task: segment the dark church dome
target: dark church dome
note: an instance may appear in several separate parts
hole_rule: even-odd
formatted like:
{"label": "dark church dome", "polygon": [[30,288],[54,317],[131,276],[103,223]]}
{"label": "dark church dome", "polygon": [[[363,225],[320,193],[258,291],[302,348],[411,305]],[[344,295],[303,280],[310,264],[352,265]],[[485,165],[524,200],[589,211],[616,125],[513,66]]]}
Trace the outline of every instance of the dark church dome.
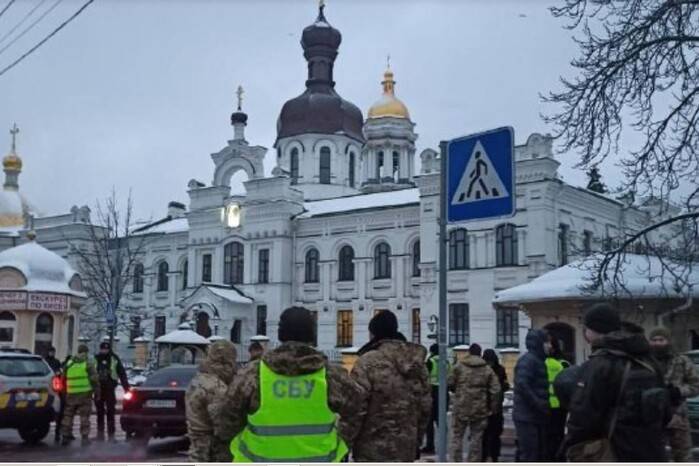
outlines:
{"label": "dark church dome", "polygon": [[362,132],[363,118],[360,108],[341,98],[334,89],[333,66],[342,38],[340,32],[329,24],[324,15],[324,5],[321,5],[315,22],[303,30],[301,42],[308,65],[308,78],[306,82],[306,90],[300,95],[286,102],[283,106],[277,122],[277,139],[308,133],[333,134],[343,134],[360,142],[365,142]]}

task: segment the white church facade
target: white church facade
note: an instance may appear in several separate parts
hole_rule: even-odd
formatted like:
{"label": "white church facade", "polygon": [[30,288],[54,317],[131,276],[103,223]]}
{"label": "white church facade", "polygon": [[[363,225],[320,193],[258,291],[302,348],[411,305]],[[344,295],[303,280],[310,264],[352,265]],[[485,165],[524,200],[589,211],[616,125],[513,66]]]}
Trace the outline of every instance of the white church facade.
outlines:
{"label": "white church facade", "polygon": [[[219,335],[234,341],[242,354],[253,336],[266,333],[275,342],[279,315],[288,306],[305,306],[317,315],[319,347],[333,357],[343,348],[360,346],[369,340],[368,322],[375,313],[386,308],[398,316],[401,331],[409,341],[430,345],[428,323],[438,312],[438,260],[439,152],[429,147],[418,151],[416,130],[406,105],[396,97],[394,75],[390,69],[384,73],[383,93],[364,118],[361,110],[336,94],[333,70],[342,35],[328,23],[322,8],[315,22],[303,30],[301,43],[309,68],[304,92],[283,104],[279,117],[274,152],[244,139],[248,116],[239,107],[231,116],[234,136],[222,150],[212,154],[212,182],[190,181],[187,187],[189,204],[169,203],[167,217],[138,229],[137,236],[145,239],[145,251],[136,268],[124,305],[136,310],[130,333],[120,336],[120,351],[127,356],[132,339],[141,336],[151,341],[188,320],[203,336]],[[560,179],[550,137],[533,133],[516,148],[516,215],[506,220],[477,221],[450,227],[448,237],[449,345],[477,343],[486,348],[522,347],[529,320],[517,309],[494,309],[492,302],[496,292],[528,281],[574,259],[608,247],[649,222],[652,211],[585,189],[571,186]],[[32,217],[0,238],[2,248],[21,242],[20,230],[32,228],[41,244],[72,260],[65,236],[78,233],[90,216],[85,206],[60,217]],[[231,194],[231,178],[242,169],[247,175],[244,195]],[[263,159],[274,156],[277,164],[271,175],[264,172]]]}

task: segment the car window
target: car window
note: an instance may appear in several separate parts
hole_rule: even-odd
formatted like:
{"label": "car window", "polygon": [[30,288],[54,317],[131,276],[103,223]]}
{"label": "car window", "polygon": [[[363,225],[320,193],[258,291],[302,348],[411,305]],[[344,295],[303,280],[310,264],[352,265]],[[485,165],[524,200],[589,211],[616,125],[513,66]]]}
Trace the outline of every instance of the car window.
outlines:
{"label": "car window", "polygon": [[20,377],[43,376],[49,375],[51,371],[48,365],[40,358],[3,357],[2,357],[0,360],[0,375],[15,377]]}
{"label": "car window", "polygon": [[146,379],[142,386],[147,387],[187,387],[187,386],[196,373],[196,368],[166,368],[155,372]]}

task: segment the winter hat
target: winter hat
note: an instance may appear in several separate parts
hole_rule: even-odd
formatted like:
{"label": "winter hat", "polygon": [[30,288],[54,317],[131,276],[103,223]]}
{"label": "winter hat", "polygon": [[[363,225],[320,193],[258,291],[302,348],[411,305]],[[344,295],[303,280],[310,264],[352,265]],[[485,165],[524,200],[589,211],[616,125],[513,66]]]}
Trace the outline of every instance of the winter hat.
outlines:
{"label": "winter hat", "polygon": [[388,310],[383,310],[374,316],[369,323],[369,330],[375,339],[396,338],[398,331],[398,324],[397,319],[394,313]]}
{"label": "winter hat", "polygon": [[611,332],[620,330],[621,326],[621,323],[618,311],[610,305],[605,303],[601,303],[593,306],[587,310],[584,316],[584,326],[600,334],[606,334]]}
{"label": "winter hat", "polygon": [[110,349],[110,344],[107,342],[102,342],[99,347],[101,349]]}
{"label": "winter hat", "polygon": [[80,344],[77,349],[77,353],[79,354],[83,353],[84,354],[89,352],[89,348],[84,344]]}
{"label": "winter hat", "polygon": [[671,335],[670,331],[666,328],[662,327],[656,327],[650,331],[649,336],[648,335],[649,340],[654,338],[657,337],[662,337],[669,341],[671,341]]}
{"label": "winter hat", "polygon": [[468,350],[471,355],[480,357],[482,353],[482,349],[481,346],[476,343],[474,343],[470,345]]}
{"label": "winter hat", "polygon": [[304,343],[313,344],[315,340],[315,321],[310,311],[303,307],[294,306],[284,310],[280,317],[278,331],[278,339],[282,342],[294,341]]}

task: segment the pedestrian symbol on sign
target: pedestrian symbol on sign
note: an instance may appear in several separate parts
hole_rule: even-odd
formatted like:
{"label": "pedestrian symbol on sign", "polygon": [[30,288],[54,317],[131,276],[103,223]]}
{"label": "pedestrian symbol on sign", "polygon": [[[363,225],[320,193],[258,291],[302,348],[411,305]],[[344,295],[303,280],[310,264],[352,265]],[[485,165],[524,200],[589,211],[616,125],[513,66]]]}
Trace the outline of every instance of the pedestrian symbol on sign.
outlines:
{"label": "pedestrian symbol on sign", "polygon": [[471,156],[455,193],[451,200],[451,205],[457,205],[484,200],[489,200],[503,198],[507,198],[509,194],[493,165],[487,153],[481,143],[477,141],[473,149]]}

